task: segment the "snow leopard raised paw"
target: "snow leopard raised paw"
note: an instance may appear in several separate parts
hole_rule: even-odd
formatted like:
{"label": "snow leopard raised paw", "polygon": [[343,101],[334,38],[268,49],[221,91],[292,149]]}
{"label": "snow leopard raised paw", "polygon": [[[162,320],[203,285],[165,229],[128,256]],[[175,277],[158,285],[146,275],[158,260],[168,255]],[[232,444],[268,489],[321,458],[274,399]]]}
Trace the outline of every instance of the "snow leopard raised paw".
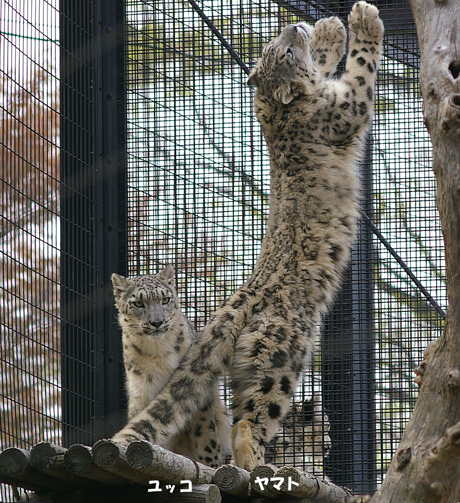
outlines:
{"label": "snow leopard raised paw", "polygon": [[317,66],[323,78],[328,78],[333,75],[338,64],[344,55],[347,35],[345,28],[341,20],[338,17],[322,18],[316,22],[311,42],[314,58]]}
{"label": "snow leopard raised paw", "polygon": [[[380,46],[382,40],[384,28],[381,20],[379,17],[379,12],[378,8],[364,1],[358,1],[353,7],[348,19],[349,26],[352,43],[361,43],[368,44],[372,41],[375,46]],[[371,52],[375,53],[375,49]]]}

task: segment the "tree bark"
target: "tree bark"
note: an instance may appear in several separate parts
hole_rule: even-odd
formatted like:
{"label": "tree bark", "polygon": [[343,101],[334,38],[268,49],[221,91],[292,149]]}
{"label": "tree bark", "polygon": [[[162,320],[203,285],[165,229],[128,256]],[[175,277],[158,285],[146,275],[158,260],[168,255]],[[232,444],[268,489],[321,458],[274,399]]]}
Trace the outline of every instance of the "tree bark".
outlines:
{"label": "tree bark", "polygon": [[447,288],[449,306],[445,330],[442,336],[427,348],[423,362],[417,370],[417,382],[420,387],[419,398],[402,440],[393,459],[381,489],[371,499],[372,503],[388,502],[457,503],[460,497],[460,77],[460,0],[409,0],[416,24],[421,56],[420,82],[424,105],[424,118],[433,146],[433,168],[437,182],[437,202],[445,245]]}

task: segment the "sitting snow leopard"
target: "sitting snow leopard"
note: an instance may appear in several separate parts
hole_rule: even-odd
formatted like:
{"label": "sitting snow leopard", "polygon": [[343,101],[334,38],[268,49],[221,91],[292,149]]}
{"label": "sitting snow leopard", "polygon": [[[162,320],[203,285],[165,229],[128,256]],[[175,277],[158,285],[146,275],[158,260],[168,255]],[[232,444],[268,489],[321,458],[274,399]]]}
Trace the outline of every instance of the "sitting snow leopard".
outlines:
{"label": "sitting snow leopard", "polygon": [[311,364],[317,327],[339,288],[343,271],[349,261],[351,246],[356,236],[359,213],[359,179],[356,173],[356,164],[361,154],[365,134],[372,120],[374,84],[381,54],[383,27],[376,7],[362,1],[355,4],[349,16],[350,42],[345,72],[339,80],[331,77],[344,51],[345,33],[342,23],[335,17],[319,21],[314,29],[302,23],[285,27],[279,36],[267,44],[247,83],[256,87],[255,111],[269,149],[271,182],[268,227],[252,276],[215,313],[203,330],[200,340],[191,346],[171,380],[157,398],[113,437],[113,441],[125,444],[143,438],[164,446],[180,431],[207,400],[209,387],[225,372],[229,372],[233,404],[232,446],[235,464],[248,470],[264,463],[265,446],[275,434],[279,423],[288,411],[291,397],[303,372]]}
{"label": "sitting snow leopard", "polygon": [[[179,303],[174,284],[174,270],[170,265],[155,275],[143,275],[132,278],[126,278],[116,274],[112,275],[115,299],[119,314],[119,323],[122,329],[123,353],[128,401],[128,418],[132,419],[145,408],[161,391],[174,373],[187,350],[197,337],[197,333],[179,308]],[[221,465],[225,456],[230,453],[230,419],[225,406],[219,397],[218,385],[216,381],[208,388],[207,397],[198,410],[178,433],[172,439],[168,446],[173,451],[193,458],[207,465],[216,467]]]}

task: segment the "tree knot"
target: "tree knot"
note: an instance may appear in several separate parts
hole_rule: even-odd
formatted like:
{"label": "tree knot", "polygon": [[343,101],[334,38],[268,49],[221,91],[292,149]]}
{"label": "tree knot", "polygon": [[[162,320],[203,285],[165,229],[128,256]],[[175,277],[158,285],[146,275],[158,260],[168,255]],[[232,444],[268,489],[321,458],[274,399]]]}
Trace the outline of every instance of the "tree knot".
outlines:
{"label": "tree knot", "polygon": [[460,73],[460,61],[452,61],[450,65],[449,66],[449,70],[454,80],[457,79]]}
{"label": "tree knot", "polygon": [[398,451],[396,455],[396,469],[399,471],[403,469],[410,461],[411,457],[411,447],[407,447]]}
{"label": "tree knot", "polygon": [[414,381],[420,389],[423,380],[423,376],[425,373],[427,365],[427,361],[423,360],[420,364],[414,371],[416,375],[414,379]]}
{"label": "tree knot", "polygon": [[437,481],[432,483],[431,483],[429,487],[429,491],[439,497],[446,495],[446,491],[444,486],[441,482]]}
{"label": "tree knot", "polygon": [[449,372],[447,380],[448,386],[451,388],[455,388],[459,386],[460,382],[460,373],[459,369],[454,369]]}
{"label": "tree knot", "polygon": [[454,94],[449,97],[449,102],[450,106],[451,106],[459,110],[460,110],[460,94]]}

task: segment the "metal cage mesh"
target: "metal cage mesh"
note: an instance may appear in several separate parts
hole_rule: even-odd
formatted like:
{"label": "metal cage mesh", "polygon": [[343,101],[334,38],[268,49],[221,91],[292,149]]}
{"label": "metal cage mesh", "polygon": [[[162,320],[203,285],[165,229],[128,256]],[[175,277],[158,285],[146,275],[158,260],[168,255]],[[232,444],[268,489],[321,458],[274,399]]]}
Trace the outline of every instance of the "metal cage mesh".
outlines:
{"label": "metal cage mesh", "polygon": [[[69,2],[57,3],[39,0],[31,7],[8,0],[1,11],[1,232],[0,236],[1,288],[1,402],[0,449],[13,445],[29,449],[37,441],[94,441],[108,431],[107,401],[114,409],[124,408],[124,400],[105,395],[104,382],[111,382],[107,369],[118,364],[115,345],[118,334],[113,311],[107,309],[110,272],[132,275],[157,272],[167,262],[175,266],[177,287],[185,314],[201,329],[215,308],[249,276],[258,254],[268,212],[269,166],[266,148],[252,110],[252,90],[246,86],[246,72],[202,19],[205,15],[248,67],[252,66],[264,45],[288,23],[338,14],[345,21],[353,2],[205,0],[197,2],[129,0],[113,2],[123,13],[118,35],[123,57],[116,60],[117,101],[124,111],[117,116],[116,154],[108,151],[101,137],[108,134],[105,107],[111,97],[104,81],[108,58],[97,51],[99,18],[106,34],[102,1],[84,1],[78,13]],[[361,492],[372,492],[381,481],[418,395],[412,374],[427,344],[441,333],[445,320],[428,301],[363,219],[343,289],[324,324],[313,369],[308,372],[293,398],[293,406],[275,447],[267,450],[274,464],[291,464],[325,473],[335,482]],[[441,307],[446,307],[443,244],[435,203],[435,183],[431,165],[431,145],[423,124],[418,86],[418,50],[413,22],[406,2],[377,1],[385,26],[385,53],[378,78],[374,125],[361,167],[363,183],[362,207],[397,253]],[[103,232],[112,231],[102,208],[112,205],[118,216],[118,250],[107,247]],[[118,159],[117,203],[107,191],[105,172],[112,159]],[[228,399],[225,381],[221,392]],[[294,449],[283,448],[294,440]],[[112,340],[109,354],[105,340]]]}
{"label": "metal cage mesh", "polygon": [[60,385],[60,341],[59,334],[60,312],[59,297],[60,289],[58,259],[60,251],[59,234],[59,129],[60,125],[58,84],[59,70],[56,62],[59,54],[58,31],[58,10],[50,5],[27,4],[19,6],[15,1],[2,2],[0,42],[0,145],[1,156],[0,179],[0,281],[1,407],[1,446],[15,444],[21,447],[31,446],[38,435],[56,442],[60,440],[59,407]]}

